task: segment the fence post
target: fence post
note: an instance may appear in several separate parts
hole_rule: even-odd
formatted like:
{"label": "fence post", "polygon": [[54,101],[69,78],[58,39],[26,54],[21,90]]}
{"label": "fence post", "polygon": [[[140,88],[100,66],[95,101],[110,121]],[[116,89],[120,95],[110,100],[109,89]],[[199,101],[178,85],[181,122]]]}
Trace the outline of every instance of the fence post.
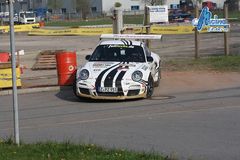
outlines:
{"label": "fence post", "polygon": [[[225,56],[228,56],[229,54],[229,33],[228,32],[224,32],[224,48]],[[224,16],[227,21],[228,18],[228,4],[224,4]]]}
{"label": "fence post", "polygon": [[0,21],[1,21],[0,25],[3,26],[3,18],[1,18]]}
{"label": "fence post", "polygon": [[[197,27],[195,27],[195,59],[198,59],[199,57],[199,40],[200,42],[199,37],[199,33],[197,29]],[[199,10],[198,5],[196,5],[195,10],[195,18],[199,18]]]}

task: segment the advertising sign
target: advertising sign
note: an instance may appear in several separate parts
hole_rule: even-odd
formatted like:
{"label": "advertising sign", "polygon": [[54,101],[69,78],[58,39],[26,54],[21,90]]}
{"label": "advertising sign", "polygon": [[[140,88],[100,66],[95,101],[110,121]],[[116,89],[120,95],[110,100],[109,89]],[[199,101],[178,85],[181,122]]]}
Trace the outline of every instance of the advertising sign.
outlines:
{"label": "advertising sign", "polygon": [[157,23],[162,22],[167,23],[169,21],[168,18],[168,7],[167,5],[164,5],[160,6],[148,6],[149,10],[150,18],[150,23]]}
{"label": "advertising sign", "polygon": [[206,26],[207,28],[208,26],[208,32],[228,32],[230,28],[230,25],[226,19],[219,19],[217,15],[214,15],[212,19],[212,13],[210,12],[208,7],[204,7],[201,12],[199,19],[195,18],[194,20],[193,18],[192,25],[195,27],[197,27],[197,30],[200,31]]}

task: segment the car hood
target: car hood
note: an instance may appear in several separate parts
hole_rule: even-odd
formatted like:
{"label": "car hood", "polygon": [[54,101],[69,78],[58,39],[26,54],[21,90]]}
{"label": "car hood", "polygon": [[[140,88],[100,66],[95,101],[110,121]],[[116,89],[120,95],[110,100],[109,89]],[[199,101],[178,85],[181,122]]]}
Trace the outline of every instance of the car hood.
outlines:
{"label": "car hood", "polygon": [[90,73],[90,78],[96,79],[107,78],[113,79],[120,75],[123,77],[120,79],[131,79],[131,76],[134,71],[139,70],[143,72],[147,70],[148,68],[148,67],[145,63],[141,63],[131,62],[130,63],[126,62],[89,62],[82,68],[87,69],[88,69]]}

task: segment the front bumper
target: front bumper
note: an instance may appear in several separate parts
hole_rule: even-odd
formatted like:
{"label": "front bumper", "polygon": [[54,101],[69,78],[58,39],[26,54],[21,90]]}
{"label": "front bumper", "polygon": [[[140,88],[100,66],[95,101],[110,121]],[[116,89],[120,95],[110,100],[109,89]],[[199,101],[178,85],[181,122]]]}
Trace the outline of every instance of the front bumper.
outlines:
{"label": "front bumper", "polygon": [[104,100],[121,100],[132,99],[136,99],[145,98],[146,96],[145,92],[144,94],[140,94],[135,96],[99,96],[87,95],[79,93],[78,96],[81,97],[93,99]]}
{"label": "front bumper", "polygon": [[146,98],[146,86],[147,85],[136,82],[132,82],[130,83],[128,82],[129,85],[125,85],[123,88],[119,89],[122,92],[110,93],[102,92],[98,92],[95,87],[86,83],[77,83],[76,90],[76,92],[77,96],[86,98],[108,100],[120,100],[131,99],[135,99]]}

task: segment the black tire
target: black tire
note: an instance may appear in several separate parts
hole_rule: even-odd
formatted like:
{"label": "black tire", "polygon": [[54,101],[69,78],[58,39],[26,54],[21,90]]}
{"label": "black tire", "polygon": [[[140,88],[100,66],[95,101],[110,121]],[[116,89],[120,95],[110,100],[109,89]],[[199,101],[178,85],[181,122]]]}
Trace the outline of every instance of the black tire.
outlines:
{"label": "black tire", "polygon": [[155,83],[154,81],[154,87],[158,87],[160,85],[161,75],[161,66],[159,61],[159,65],[160,65],[158,69],[158,79]]}
{"label": "black tire", "polygon": [[147,87],[147,91],[146,98],[151,98],[154,92],[154,81],[151,75],[150,74],[148,81]]}
{"label": "black tire", "polygon": [[77,100],[84,101],[88,99],[89,98],[82,97],[77,94],[77,90],[76,85],[77,87],[76,82],[77,84],[76,79],[76,77],[75,77],[72,87],[74,95],[79,99]]}
{"label": "black tire", "polygon": [[79,97],[76,92],[77,92],[76,85],[76,78],[75,76],[74,81],[72,85],[73,92],[76,97]]}

